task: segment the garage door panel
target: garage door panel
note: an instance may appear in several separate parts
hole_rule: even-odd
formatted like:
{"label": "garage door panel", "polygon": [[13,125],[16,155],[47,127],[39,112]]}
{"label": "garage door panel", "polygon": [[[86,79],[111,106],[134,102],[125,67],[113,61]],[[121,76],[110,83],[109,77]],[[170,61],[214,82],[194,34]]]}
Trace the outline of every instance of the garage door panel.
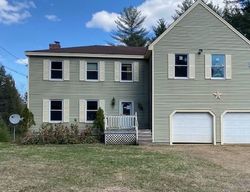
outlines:
{"label": "garage door panel", "polygon": [[212,116],[208,113],[176,113],[173,117],[173,126],[172,130],[173,134],[173,142],[176,143],[212,143],[212,136],[213,130],[212,132],[213,123]]}
{"label": "garage door panel", "polygon": [[250,142],[250,113],[227,113],[224,115],[223,122],[223,133],[224,143],[233,144],[249,144]]}

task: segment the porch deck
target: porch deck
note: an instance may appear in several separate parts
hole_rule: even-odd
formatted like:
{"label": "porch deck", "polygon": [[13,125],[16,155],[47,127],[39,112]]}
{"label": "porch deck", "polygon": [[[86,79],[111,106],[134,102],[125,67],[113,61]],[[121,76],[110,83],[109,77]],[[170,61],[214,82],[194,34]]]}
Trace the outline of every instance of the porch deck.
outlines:
{"label": "porch deck", "polygon": [[136,115],[131,115],[127,116],[123,115],[119,116],[105,116],[105,128],[104,132],[105,136],[105,144],[137,144],[138,142],[138,126],[137,113],[134,114]]}

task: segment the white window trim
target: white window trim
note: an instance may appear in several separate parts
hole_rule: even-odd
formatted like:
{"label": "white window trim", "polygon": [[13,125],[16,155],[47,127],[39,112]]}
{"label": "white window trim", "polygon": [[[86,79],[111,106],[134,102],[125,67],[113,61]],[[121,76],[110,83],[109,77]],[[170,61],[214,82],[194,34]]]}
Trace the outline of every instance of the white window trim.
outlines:
{"label": "white window trim", "polygon": [[[85,73],[86,80],[84,81],[93,82],[98,82],[100,79],[100,64],[99,63],[101,62],[87,62],[85,68],[86,68]],[[92,63],[97,64],[98,70],[97,69],[98,75],[97,79],[88,79],[87,76],[88,69],[87,68],[89,63]]]}
{"label": "white window trim", "polygon": [[87,120],[87,115],[88,109],[87,111],[88,101],[96,101],[97,103],[97,111],[99,109],[100,105],[100,103],[98,99],[87,99],[86,101],[85,114],[85,122],[88,123],[92,123],[95,121],[91,121]]}
{"label": "white window trim", "polygon": [[[50,99],[49,102],[49,123],[63,123],[64,121],[64,104],[63,99]],[[61,101],[62,103],[62,111],[61,109],[62,113],[62,120],[60,121],[55,121],[51,120],[51,101]]]}
{"label": "white window trim", "polygon": [[[176,66],[176,55],[187,55],[187,77],[176,77],[175,73],[174,75],[174,79],[177,80],[188,80],[189,78],[189,54],[187,53],[175,53],[175,60],[174,69]],[[175,70],[176,72],[176,69]]]}
{"label": "white window trim", "polygon": [[135,114],[134,101],[130,100],[120,100],[119,103],[119,115],[123,115],[122,112],[122,103],[125,102],[131,102],[132,104],[132,114],[130,115],[134,115]]}
{"label": "white window trim", "polygon": [[[64,81],[64,73],[63,75],[64,71],[64,65],[63,61],[55,60],[50,60],[49,69],[49,80],[52,81]],[[52,65],[52,62],[61,62],[62,64],[62,78],[61,79],[57,79],[51,78],[52,72],[52,67],[51,69]]]}
{"label": "white window trim", "polygon": [[[211,56],[211,63],[212,61],[211,66],[211,80],[226,80],[226,54],[220,53],[212,53]],[[224,77],[212,77],[213,73],[212,75],[212,71],[213,65],[212,67],[213,61],[213,55],[224,55],[224,63],[225,61],[224,66]]]}
{"label": "white window trim", "polygon": [[[121,63],[120,66],[120,82],[124,82],[127,83],[125,82],[129,83],[127,82],[131,83],[129,82],[134,82],[134,70],[133,63]],[[132,69],[132,80],[122,80],[122,65],[124,64],[130,64]]]}

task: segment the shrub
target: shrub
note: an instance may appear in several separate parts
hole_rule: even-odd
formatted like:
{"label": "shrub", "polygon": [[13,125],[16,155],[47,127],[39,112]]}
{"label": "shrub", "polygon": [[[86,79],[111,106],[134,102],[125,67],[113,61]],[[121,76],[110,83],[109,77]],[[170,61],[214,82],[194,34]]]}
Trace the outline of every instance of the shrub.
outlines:
{"label": "shrub", "polygon": [[0,118],[0,142],[8,142],[10,139],[10,134],[9,133],[8,128],[3,120]]}
{"label": "shrub", "polygon": [[103,139],[104,131],[104,113],[103,109],[99,108],[96,114],[96,119],[95,119],[93,124],[93,128],[96,134],[100,141],[104,140]]}
{"label": "shrub", "polygon": [[20,124],[20,126],[18,126],[18,131],[17,129],[19,135],[21,136],[25,135],[25,134],[31,126],[35,125],[34,117],[32,112],[26,107],[25,107],[21,114],[21,116],[23,119]]}
{"label": "shrub", "polygon": [[93,136],[91,128],[87,128],[82,131],[79,130],[79,125],[75,122],[69,126],[61,124],[43,124],[41,128],[38,131],[28,132],[22,140],[21,144],[70,144],[89,143],[93,143],[97,142],[97,140],[95,136]]}

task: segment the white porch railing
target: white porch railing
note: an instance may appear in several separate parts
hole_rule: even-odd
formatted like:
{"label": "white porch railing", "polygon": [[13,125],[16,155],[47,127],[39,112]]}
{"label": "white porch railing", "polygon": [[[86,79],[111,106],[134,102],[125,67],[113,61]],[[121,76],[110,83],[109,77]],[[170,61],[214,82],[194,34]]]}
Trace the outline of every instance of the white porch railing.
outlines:
{"label": "white porch railing", "polygon": [[136,132],[136,143],[138,140],[138,124],[137,113],[134,114],[136,115],[132,115],[126,116],[128,115],[111,116],[105,116],[105,130],[110,130],[114,129],[118,130],[129,129],[134,129]]}

